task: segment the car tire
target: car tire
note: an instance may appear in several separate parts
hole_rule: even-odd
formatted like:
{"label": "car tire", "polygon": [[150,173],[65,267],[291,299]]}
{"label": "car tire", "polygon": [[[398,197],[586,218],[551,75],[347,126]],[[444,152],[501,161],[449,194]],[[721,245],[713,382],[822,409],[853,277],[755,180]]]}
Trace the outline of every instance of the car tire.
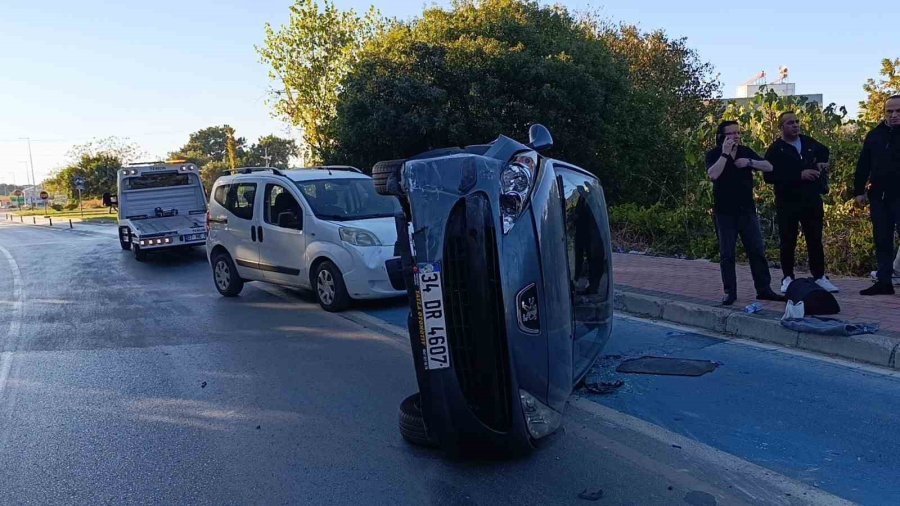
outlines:
{"label": "car tire", "polygon": [[395,160],[379,161],[373,167],[372,172],[372,176],[376,190],[379,194],[384,195],[399,196],[403,194],[400,184],[400,173],[405,159],[397,159]]}
{"label": "car tire", "polygon": [[238,274],[236,267],[229,254],[225,252],[218,252],[212,259],[212,266],[213,280],[217,290],[223,297],[235,297],[243,290],[244,282]]}
{"label": "car tire", "polygon": [[124,241],[120,236],[119,240],[120,244],[122,250],[127,250],[131,249],[131,244],[132,243]]}
{"label": "car tire", "polygon": [[434,448],[438,446],[437,442],[429,436],[421,409],[420,398],[420,394],[418,393],[409,396],[401,402],[399,412],[399,429],[402,437],[410,443],[419,446]]}
{"label": "car tire", "polygon": [[313,274],[312,281],[313,290],[317,300],[322,308],[330,312],[339,312],[346,308],[349,304],[350,298],[345,286],[341,272],[331,261],[322,261],[316,268]]}
{"label": "car tire", "polygon": [[147,258],[147,252],[142,250],[138,244],[132,243],[130,246],[134,255],[135,260],[139,262],[144,262]]}

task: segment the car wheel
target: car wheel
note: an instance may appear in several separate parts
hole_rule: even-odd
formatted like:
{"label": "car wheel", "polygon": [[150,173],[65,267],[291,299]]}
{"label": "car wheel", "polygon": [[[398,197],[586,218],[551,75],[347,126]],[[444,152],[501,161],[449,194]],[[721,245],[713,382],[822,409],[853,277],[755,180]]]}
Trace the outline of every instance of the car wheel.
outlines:
{"label": "car wheel", "polygon": [[401,402],[399,412],[399,429],[403,438],[410,443],[419,446],[434,448],[438,446],[437,442],[432,438],[428,434],[421,409],[420,398],[420,394],[416,393],[408,397]]}
{"label": "car wheel", "polygon": [[147,252],[142,250],[138,244],[132,243],[131,248],[134,254],[135,260],[139,262],[144,262],[147,258]]}
{"label": "car wheel", "polygon": [[373,181],[377,192],[382,195],[388,195],[399,196],[403,194],[400,184],[400,174],[404,159],[399,159],[378,162],[373,166],[372,173]]}
{"label": "car wheel", "polygon": [[227,297],[236,297],[242,290],[244,282],[239,276],[236,268],[230,256],[224,252],[220,252],[213,257],[212,264],[213,278],[216,288],[221,295]]}
{"label": "car wheel", "polygon": [[314,274],[313,283],[315,293],[318,301],[322,308],[330,312],[335,312],[343,310],[349,305],[350,299],[345,286],[342,275],[337,267],[331,261],[325,261],[319,264]]}

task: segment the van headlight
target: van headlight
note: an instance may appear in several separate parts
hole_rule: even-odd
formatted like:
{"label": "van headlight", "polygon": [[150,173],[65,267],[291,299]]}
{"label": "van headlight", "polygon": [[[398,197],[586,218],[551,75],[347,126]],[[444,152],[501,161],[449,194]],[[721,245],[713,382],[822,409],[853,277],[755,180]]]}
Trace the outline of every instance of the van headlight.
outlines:
{"label": "van headlight", "polygon": [[534,439],[539,439],[555,431],[561,424],[562,415],[539,401],[533,396],[525,390],[520,390],[520,397],[528,431]]}
{"label": "van headlight", "polygon": [[382,244],[375,235],[368,231],[351,227],[343,227],[339,229],[339,233],[341,240],[356,246],[366,247],[373,246],[381,246]]}
{"label": "van headlight", "polygon": [[501,172],[500,177],[500,195],[499,202],[503,225],[503,234],[508,233],[513,227],[515,223],[526,207],[533,188],[538,160],[538,155],[533,150],[516,154]]}

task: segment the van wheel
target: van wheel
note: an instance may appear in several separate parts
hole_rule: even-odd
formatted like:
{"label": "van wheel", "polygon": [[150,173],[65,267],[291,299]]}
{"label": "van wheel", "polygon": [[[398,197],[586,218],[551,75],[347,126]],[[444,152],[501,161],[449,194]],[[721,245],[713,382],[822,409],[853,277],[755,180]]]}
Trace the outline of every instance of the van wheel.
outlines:
{"label": "van wheel", "polygon": [[120,232],[119,239],[120,245],[122,250],[127,250],[131,249],[131,242],[130,240],[131,236],[130,231],[128,235],[129,240],[128,241],[124,240]]}
{"label": "van wheel", "polygon": [[331,261],[324,261],[319,264],[314,273],[313,281],[313,285],[317,300],[323,309],[330,312],[337,312],[343,310],[349,305],[350,299],[345,286],[342,275],[337,267]]}
{"label": "van wheel", "polygon": [[399,412],[399,429],[402,436],[405,440],[414,445],[434,448],[438,446],[437,442],[428,435],[421,409],[420,398],[420,394],[416,393],[408,397],[401,402]]}
{"label": "van wheel", "polygon": [[219,252],[213,257],[212,264],[213,277],[215,286],[221,295],[227,297],[235,297],[241,292],[244,285],[244,281],[239,276],[236,268],[230,256],[224,252]]}
{"label": "van wheel", "polygon": [[134,254],[135,260],[139,262],[143,262],[147,260],[147,255],[146,251],[143,251],[138,244],[132,243],[131,248]]}

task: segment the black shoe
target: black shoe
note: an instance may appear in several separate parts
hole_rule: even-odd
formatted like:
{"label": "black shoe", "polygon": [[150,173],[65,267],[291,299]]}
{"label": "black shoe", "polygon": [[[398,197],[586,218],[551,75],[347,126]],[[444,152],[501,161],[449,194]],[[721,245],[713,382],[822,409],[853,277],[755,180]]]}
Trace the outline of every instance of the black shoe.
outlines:
{"label": "black shoe", "polygon": [[736,294],[726,294],[721,303],[724,306],[729,306],[733,304],[736,300]]}
{"label": "black shoe", "polygon": [[762,292],[757,293],[756,299],[760,300],[779,301],[787,301],[786,297],[775,293],[775,292],[770,289]]}
{"label": "black shoe", "polygon": [[896,293],[891,283],[883,283],[879,282],[866,289],[859,291],[860,295],[866,296],[877,295],[892,295]]}

